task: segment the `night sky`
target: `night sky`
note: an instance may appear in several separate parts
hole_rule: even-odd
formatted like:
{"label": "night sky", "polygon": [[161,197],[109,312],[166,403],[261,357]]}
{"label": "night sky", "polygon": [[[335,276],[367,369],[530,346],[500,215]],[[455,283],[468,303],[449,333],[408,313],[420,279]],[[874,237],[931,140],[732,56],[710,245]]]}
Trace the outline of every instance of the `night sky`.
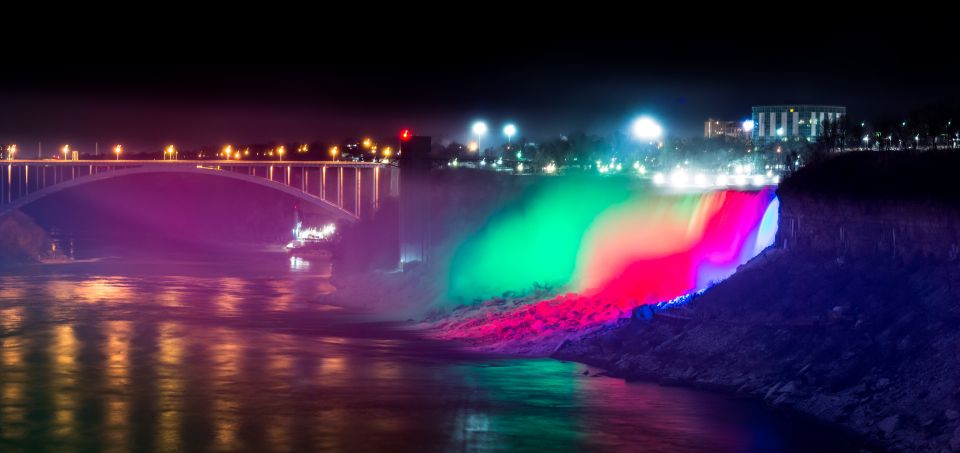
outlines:
{"label": "night sky", "polygon": [[851,29],[848,18],[842,25],[783,24],[758,26],[747,20],[705,27],[662,26],[658,27],[590,26],[567,33],[550,32],[543,25],[527,30],[520,21],[509,21],[519,31],[507,33],[496,27],[485,27],[473,35],[452,24],[434,24],[423,32],[392,35],[346,29],[324,34],[304,32],[276,40],[209,41],[197,44],[186,38],[146,40],[135,52],[117,49],[80,53],[69,47],[40,59],[20,51],[0,71],[0,143],[17,142],[29,154],[42,139],[46,151],[68,142],[76,149],[92,150],[94,140],[105,146],[122,142],[131,151],[153,151],[170,142],[184,148],[231,143],[263,143],[273,141],[331,141],[366,135],[391,136],[403,126],[442,140],[466,141],[470,121],[485,118],[496,132],[505,121],[517,122],[521,135],[534,141],[576,131],[605,134],[624,129],[638,113],[661,118],[669,135],[700,135],[706,117],[739,120],[749,117],[751,104],[793,102],[847,105],[851,118],[870,120],[882,114],[901,115],[917,106],[960,98],[960,85],[949,27],[921,24],[892,26],[890,20],[870,19],[870,27]]}

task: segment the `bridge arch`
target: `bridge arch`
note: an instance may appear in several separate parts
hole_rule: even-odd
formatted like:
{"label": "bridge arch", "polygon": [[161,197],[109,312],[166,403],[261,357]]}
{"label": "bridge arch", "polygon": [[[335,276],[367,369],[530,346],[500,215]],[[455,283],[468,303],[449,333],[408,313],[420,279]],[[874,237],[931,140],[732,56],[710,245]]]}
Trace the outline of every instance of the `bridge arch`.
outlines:
{"label": "bridge arch", "polygon": [[292,196],[299,200],[319,208],[338,222],[355,223],[359,220],[357,215],[319,196],[311,194],[292,186],[263,177],[194,164],[165,164],[163,165],[146,165],[110,170],[77,177],[69,180],[56,183],[18,198],[7,204],[0,206],[0,215],[23,207],[43,198],[64,190],[98,181],[139,174],[175,173],[180,174],[196,174],[227,178],[251,183],[270,188]]}

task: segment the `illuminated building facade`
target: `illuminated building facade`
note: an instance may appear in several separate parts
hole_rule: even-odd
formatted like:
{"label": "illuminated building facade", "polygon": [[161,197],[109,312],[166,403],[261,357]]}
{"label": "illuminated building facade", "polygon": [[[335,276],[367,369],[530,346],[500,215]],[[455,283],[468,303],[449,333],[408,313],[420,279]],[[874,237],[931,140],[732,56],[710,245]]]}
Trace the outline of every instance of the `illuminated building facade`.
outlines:
{"label": "illuminated building facade", "polygon": [[735,138],[743,137],[745,133],[741,122],[737,121],[728,121],[712,119],[708,119],[704,124],[704,138],[718,138],[722,137]]}
{"label": "illuminated building facade", "polygon": [[771,143],[777,141],[798,141],[802,140],[815,141],[823,134],[823,125],[828,122],[835,122],[846,116],[846,107],[840,106],[814,105],[772,105],[768,106],[752,106],[752,115],[753,125],[752,138],[755,144]]}

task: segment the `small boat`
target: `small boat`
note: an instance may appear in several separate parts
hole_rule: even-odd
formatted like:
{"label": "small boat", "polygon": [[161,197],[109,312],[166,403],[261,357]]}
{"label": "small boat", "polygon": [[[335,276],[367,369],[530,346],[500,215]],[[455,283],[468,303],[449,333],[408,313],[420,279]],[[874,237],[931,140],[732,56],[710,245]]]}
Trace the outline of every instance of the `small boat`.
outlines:
{"label": "small boat", "polygon": [[295,206],[295,226],[292,232],[293,236],[293,240],[286,245],[285,249],[292,255],[300,256],[306,258],[330,258],[333,254],[333,249],[337,243],[336,226],[332,222],[321,227],[304,227],[300,215],[299,208]]}

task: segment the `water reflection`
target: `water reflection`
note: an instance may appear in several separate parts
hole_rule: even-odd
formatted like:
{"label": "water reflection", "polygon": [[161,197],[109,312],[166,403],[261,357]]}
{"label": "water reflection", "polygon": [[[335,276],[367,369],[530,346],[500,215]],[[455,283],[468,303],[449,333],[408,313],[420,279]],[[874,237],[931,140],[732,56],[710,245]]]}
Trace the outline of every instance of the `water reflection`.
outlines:
{"label": "water reflection", "polygon": [[800,446],[819,446],[808,431],[795,432],[755,409],[747,409],[718,396],[582,375],[584,366],[548,360],[512,360],[470,356],[381,325],[356,323],[356,315],[324,304],[324,295],[329,293],[328,263],[305,272],[290,269],[284,256],[271,271],[177,264],[165,268],[157,263],[112,265],[108,263],[67,266],[0,279],[0,450],[113,451],[459,451],[463,450],[566,451],[593,450],[723,451],[776,450],[798,441]]}

